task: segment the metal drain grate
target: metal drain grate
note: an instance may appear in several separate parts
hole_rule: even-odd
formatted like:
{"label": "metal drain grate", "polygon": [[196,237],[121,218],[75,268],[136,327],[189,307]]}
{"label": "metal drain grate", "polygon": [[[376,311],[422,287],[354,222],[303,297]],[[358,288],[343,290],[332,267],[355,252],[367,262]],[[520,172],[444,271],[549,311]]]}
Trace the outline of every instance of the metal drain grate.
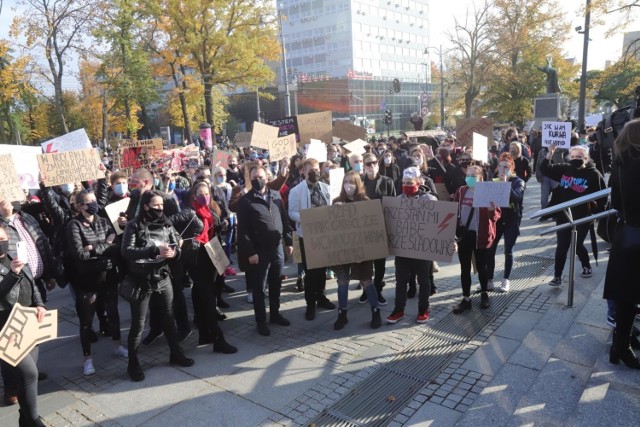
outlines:
{"label": "metal drain grate", "polygon": [[462,351],[466,344],[479,334],[528,289],[530,284],[538,278],[545,268],[553,263],[553,259],[531,255],[522,255],[516,259],[511,281],[511,293],[494,295],[491,310],[479,310],[476,301],[474,309],[461,316],[449,314],[433,328],[427,329],[424,334],[391,360],[383,365],[355,387],[344,397],[315,417],[309,424],[319,426],[383,426],[389,423],[423,387],[431,381]]}

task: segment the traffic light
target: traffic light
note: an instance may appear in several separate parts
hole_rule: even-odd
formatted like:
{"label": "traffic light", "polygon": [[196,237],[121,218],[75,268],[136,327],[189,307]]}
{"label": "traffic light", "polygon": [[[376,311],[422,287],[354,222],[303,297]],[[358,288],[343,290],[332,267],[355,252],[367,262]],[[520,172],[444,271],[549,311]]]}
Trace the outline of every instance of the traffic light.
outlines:
{"label": "traffic light", "polygon": [[392,123],[392,111],[388,109],[386,109],[384,115],[384,121],[385,125],[390,126]]}
{"label": "traffic light", "polygon": [[393,90],[395,93],[399,93],[401,91],[400,82],[398,78],[395,78],[393,81]]}

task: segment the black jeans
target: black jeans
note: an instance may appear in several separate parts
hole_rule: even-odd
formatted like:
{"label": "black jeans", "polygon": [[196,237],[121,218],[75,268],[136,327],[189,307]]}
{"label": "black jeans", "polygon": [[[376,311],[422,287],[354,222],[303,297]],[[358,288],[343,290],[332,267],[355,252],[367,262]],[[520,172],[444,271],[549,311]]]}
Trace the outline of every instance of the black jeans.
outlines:
{"label": "black jeans", "polygon": [[84,356],[86,357],[91,355],[91,342],[89,336],[94,316],[96,312],[98,298],[102,298],[108,319],[111,335],[113,340],[120,340],[120,325],[118,307],[118,297],[117,288],[108,285],[104,282],[101,282],[97,291],[87,290],[83,290],[79,285],[73,285],[76,296],[75,307],[79,319],[80,329],[79,334]]}
{"label": "black jeans", "polygon": [[246,269],[246,275],[247,287],[252,289],[255,318],[257,323],[261,323],[266,322],[266,316],[265,297],[263,289],[265,282],[268,283],[269,295],[269,307],[271,316],[278,314],[280,306],[280,297],[282,280],[281,275],[284,262],[284,257],[282,243],[278,247],[269,253],[259,253],[259,263]]}
{"label": "black jeans", "polygon": [[[571,228],[556,232],[557,238],[557,245],[555,255],[555,268],[554,277],[561,277],[567,258],[568,253],[570,249],[571,239]],[[583,268],[590,268],[590,261],[588,252],[584,244],[585,239],[589,231],[590,224],[581,224],[576,227],[577,233],[576,252]],[[570,262],[574,262],[573,258]]]}
{"label": "black jeans", "polygon": [[374,278],[373,282],[378,290],[382,289],[382,283],[384,278],[386,266],[386,258],[374,260]]}
{"label": "black jeans", "polygon": [[487,280],[486,261],[488,249],[476,249],[476,237],[477,235],[475,231],[466,231],[462,239],[458,244],[458,253],[461,269],[461,284],[464,297],[469,297],[471,288],[471,269],[472,257],[475,253],[476,265],[482,292],[487,292]]}
{"label": "black jeans", "polygon": [[418,285],[418,308],[419,312],[423,312],[429,308],[429,298],[433,281],[433,261],[413,259],[397,256],[395,260],[396,287],[395,290],[395,310],[404,311],[407,299],[407,284],[410,282],[412,274],[416,274]]}
{"label": "black jeans", "polygon": [[[179,260],[171,260],[170,265],[172,274],[171,283],[173,291],[173,310],[174,316],[177,326],[177,330],[181,332],[190,330],[186,301],[183,290],[184,286],[185,268],[183,263]],[[153,331],[158,331],[162,330],[162,320],[159,315],[151,308],[150,317],[150,329]]]}
{"label": "black jeans", "polygon": [[35,346],[24,358],[19,364],[13,367],[4,361],[1,361],[2,375],[17,379],[17,394],[20,410],[21,425],[26,420],[26,425],[30,425],[39,417],[37,405],[38,385],[38,373],[37,364],[39,353],[39,347]]}
{"label": "black jeans", "polygon": [[299,238],[301,255],[305,273],[304,286],[305,284],[305,300],[307,305],[312,305],[324,297],[324,293],[326,286],[326,267],[311,269],[307,269],[305,249],[303,238]]}
{"label": "black jeans", "polygon": [[636,305],[632,302],[617,300],[615,301],[616,339],[617,349],[622,351],[628,348],[630,344],[630,340],[633,327],[637,310]]}
{"label": "black jeans", "polygon": [[146,295],[142,300],[138,302],[130,303],[131,313],[131,325],[128,339],[129,361],[131,363],[137,361],[137,353],[140,344],[146,316],[148,310],[156,311],[162,321],[162,327],[172,355],[178,355],[183,354],[177,340],[177,333],[172,309],[173,291],[170,278],[168,277],[158,283],[158,290]]}
{"label": "black jeans", "polygon": [[204,245],[201,245],[198,251],[197,260],[197,264],[187,266],[189,273],[193,281],[192,294],[192,298],[194,309],[194,316],[196,320],[201,340],[215,340],[223,337],[223,333],[218,324],[217,315],[216,303],[215,280],[218,275],[216,269],[211,260],[206,252]]}
{"label": "black jeans", "polygon": [[491,248],[488,249],[487,258],[487,276],[489,280],[493,280],[494,276],[496,251],[501,238],[504,234],[504,248],[505,264],[503,278],[509,279],[513,264],[513,248],[515,245],[519,232],[519,221],[514,220],[504,226],[499,220],[496,226],[496,236]]}

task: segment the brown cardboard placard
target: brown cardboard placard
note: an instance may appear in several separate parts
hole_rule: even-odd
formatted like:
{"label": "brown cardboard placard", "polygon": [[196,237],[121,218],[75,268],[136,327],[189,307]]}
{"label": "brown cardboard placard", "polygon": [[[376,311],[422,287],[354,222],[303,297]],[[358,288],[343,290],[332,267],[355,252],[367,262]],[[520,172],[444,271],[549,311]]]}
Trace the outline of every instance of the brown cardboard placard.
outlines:
{"label": "brown cardboard placard", "polygon": [[333,130],[333,136],[341,139],[347,141],[353,141],[357,139],[366,140],[367,138],[367,130],[363,127],[354,125],[346,121],[340,120],[335,122]]}
{"label": "brown cardboard placard", "polygon": [[269,143],[268,149],[270,161],[278,161],[284,158],[290,158],[297,153],[297,146],[295,133],[294,134],[278,138]]}
{"label": "brown cardboard placard", "polygon": [[390,254],[408,258],[447,262],[451,262],[454,252],[455,234],[457,223],[457,216],[458,204],[454,202],[434,201],[425,198],[389,197],[383,197],[382,202]]}
{"label": "brown cardboard placard", "polygon": [[230,264],[230,262],[220,242],[217,237],[213,237],[209,242],[204,245],[207,253],[219,274],[222,275]]}
{"label": "brown cardboard placard", "polygon": [[57,310],[47,310],[43,320],[40,324],[37,320],[37,308],[33,307],[25,307],[17,303],[13,307],[5,325],[0,332],[0,358],[9,364],[14,367],[21,362],[24,358],[35,346],[58,337],[58,314]]}
{"label": "brown cardboard placard", "polygon": [[304,237],[305,251],[307,268],[316,268],[355,263],[371,260],[384,258],[388,256],[387,236],[385,230],[382,206],[379,200],[364,201],[306,209],[300,212],[302,229]]}
{"label": "brown cardboard placard", "polygon": [[449,201],[450,199],[450,195],[444,183],[434,183],[435,187],[440,201]]}
{"label": "brown cardboard placard", "polygon": [[302,259],[300,245],[299,238],[297,234],[294,230],[293,235],[293,251],[292,255],[293,259],[293,262],[297,264],[302,263]]}
{"label": "brown cardboard placard", "polygon": [[153,138],[155,139],[137,140],[122,140],[120,143],[120,147],[122,148],[141,147],[145,147],[152,150],[162,151],[164,147],[163,146],[163,140],[160,138]]}
{"label": "brown cardboard placard", "polygon": [[323,112],[304,114],[296,116],[300,137],[299,144],[302,145],[308,144],[312,138],[320,140],[327,144],[332,143],[332,111],[325,111]]}
{"label": "brown cardboard placard", "polygon": [[250,132],[239,132],[235,134],[235,136],[234,141],[236,146],[240,148],[249,147],[251,144],[251,139],[252,133]]}
{"label": "brown cardboard placard", "polygon": [[493,122],[491,119],[483,118],[465,118],[456,120],[456,138],[457,140],[456,145],[460,146],[471,147],[473,146],[473,132],[477,133],[487,137],[488,141],[493,142]]}
{"label": "brown cardboard placard", "polygon": [[15,169],[11,154],[0,155],[0,200],[17,201],[21,201],[26,197],[21,187],[20,181]]}
{"label": "brown cardboard placard", "polygon": [[251,136],[251,141],[250,145],[257,148],[265,149],[269,149],[269,143],[278,138],[279,128],[258,122],[253,122],[253,130]]}
{"label": "brown cardboard placard", "polygon": [[104,171],[100,169],[101,162],[97,150],[92,149],[87,149],[64,152],[37,155],[39,168],[43,176],[45,186],[52,186],[75,182],[79,182],[97,179],[105,178]]}

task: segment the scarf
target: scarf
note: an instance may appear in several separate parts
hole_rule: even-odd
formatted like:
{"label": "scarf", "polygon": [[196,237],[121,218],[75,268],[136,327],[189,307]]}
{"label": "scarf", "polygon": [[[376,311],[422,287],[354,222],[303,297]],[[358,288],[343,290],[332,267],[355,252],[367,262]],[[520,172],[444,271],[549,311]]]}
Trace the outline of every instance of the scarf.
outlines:
{"label": "scarf", "polygon": [[214,229],[215,219],[208,205],[201,205],[195,201],[194,205],[195,211],[198,217],[202,220],[203,224],[203,229],[201,233],[194,239],[197,241],[204,244],[208,243],[212,238],[214,233]]}

